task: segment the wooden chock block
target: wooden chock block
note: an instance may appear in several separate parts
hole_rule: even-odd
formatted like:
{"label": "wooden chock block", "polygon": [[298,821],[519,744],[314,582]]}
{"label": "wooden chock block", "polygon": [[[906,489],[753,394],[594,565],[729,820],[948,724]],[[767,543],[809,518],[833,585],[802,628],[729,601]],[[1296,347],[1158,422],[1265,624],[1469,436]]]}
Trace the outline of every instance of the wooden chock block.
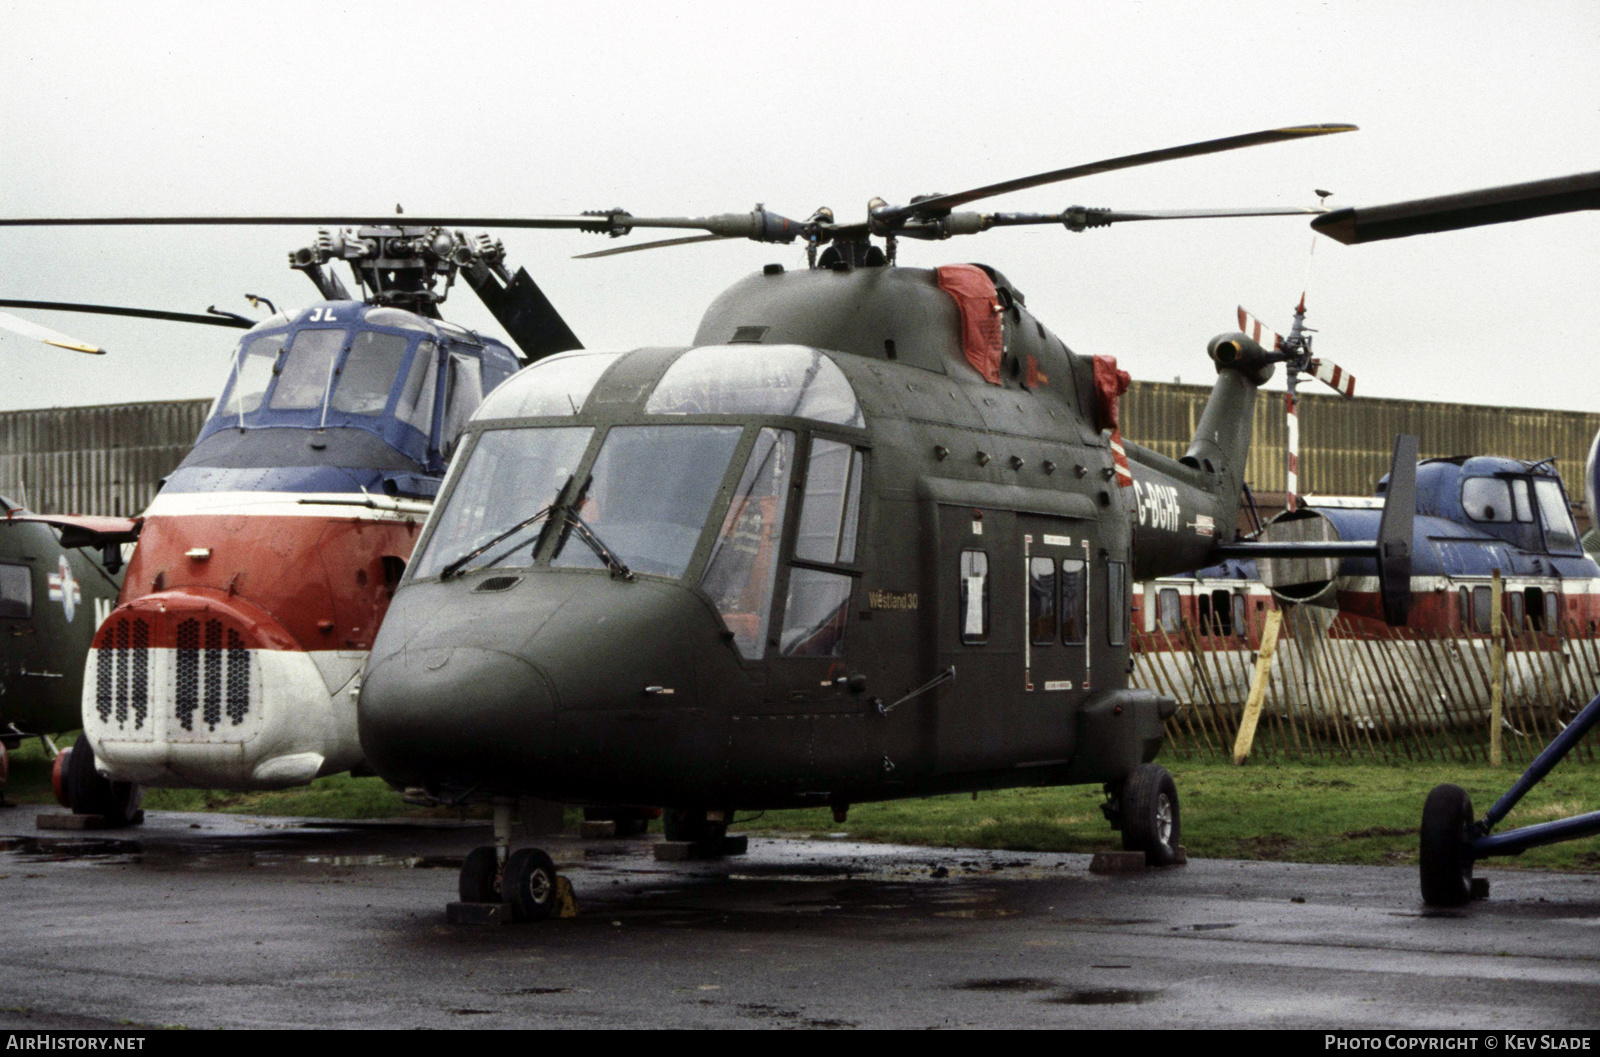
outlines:
{"label": "wooden chock block", "polygon": [[1089,868],[1091,873],[1102,874],[1119,874],[1143,872],[1147,866],[1145,853],[1141,851],[1102,851],[1094,854]]}

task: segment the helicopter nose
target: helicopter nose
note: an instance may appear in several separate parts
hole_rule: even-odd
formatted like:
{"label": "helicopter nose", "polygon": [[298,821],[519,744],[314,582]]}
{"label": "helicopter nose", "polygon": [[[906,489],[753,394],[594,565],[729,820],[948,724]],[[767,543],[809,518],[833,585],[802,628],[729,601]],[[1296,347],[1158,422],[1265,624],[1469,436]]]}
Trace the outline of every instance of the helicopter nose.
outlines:
{"label": "helicopter nose", "polygon": [[514,771],[536,764],[554,748],[555,698],[547,676],[536,663],[500,650],[469,646],[409,648],[368,665],[358,700],[361,745],[373,768],[397,785],[503,783]]}

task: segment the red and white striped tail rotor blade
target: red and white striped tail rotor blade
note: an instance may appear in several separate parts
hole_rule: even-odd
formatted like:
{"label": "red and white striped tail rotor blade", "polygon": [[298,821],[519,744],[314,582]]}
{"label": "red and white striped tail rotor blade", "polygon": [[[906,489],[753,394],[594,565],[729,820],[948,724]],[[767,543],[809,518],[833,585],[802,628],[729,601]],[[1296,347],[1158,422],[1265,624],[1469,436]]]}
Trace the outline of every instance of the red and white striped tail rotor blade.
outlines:
{"label": "red and white striped tail rotor blade", "polygon": [[1241,306],[1237,310],[1238,328],[1263,348],[1274,350],[1282,348],[1283,340],[1281,335],[1273,331]]}
{"label": "red and white striped tail rotor blade", "polygon": [[1355,377],[1333,363],[1313,358],[1309,363],[1309,370],[1315,377],[1346,398],[1353,398],[1355,386]]}

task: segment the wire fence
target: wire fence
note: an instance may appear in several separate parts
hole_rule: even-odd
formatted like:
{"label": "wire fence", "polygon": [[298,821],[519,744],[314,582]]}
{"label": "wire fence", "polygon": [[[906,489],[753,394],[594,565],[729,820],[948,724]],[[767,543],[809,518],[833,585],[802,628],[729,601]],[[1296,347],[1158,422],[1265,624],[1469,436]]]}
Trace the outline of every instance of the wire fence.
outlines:
{"label": "wire fence", "polygon": [[[1453,635],[1359,623],[1314,607],[1294,606],[1285,609],[1283,630],[1269,668],[1263,705],[1251,753],[1257,757],[1353,759],[1392,761],[1487,761],[1490,753],[1493,641],[1489,634]],[[1255,672],[1257,654],[1241,637],[1210,633],[1187,622],[1177,630],[1136,633],[1132,684],[1178,700],[1180,708],[1167,722],[1168,750],[1179,756],[1231,756]],[[1528,763],[1600,689],[1600,640],[1588,624],[1567,623],[1558,635],[1528,627],[1504,632],[1501,730],[1506,761]],[[1594,747],[1586,740],[1574,750],[1577,759],[1594,760]]]}

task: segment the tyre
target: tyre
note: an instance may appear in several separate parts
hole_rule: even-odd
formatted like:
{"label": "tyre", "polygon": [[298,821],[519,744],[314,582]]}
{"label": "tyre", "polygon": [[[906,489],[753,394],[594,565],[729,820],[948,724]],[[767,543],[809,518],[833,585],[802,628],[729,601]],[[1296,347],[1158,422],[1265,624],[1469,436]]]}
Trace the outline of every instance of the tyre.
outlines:
{"label": "tyre", "polygon": [[1123,846],[1125,850],[1144,852],[1147,866],[1167,866],[1176,862],[1181,838],[1181,821],[1178,797],[1173,779],[1163,767],[1153,764],[1144,764],[1135,768],[1129,775],[1123,787],[1120,799]]}
{"label": "tyre", "polygon": [[1454,784],[1442,784],[1432,789],[1425,802],[1420,832],[1419,862],[1421,894],[1426,905],[1440,907],[1462,906],[1471,898],[1473,861],[1470,847],[1473,812],[1469,794]]}
{"label": "tyre", "polygon": [[68,754],[63,770],[62,788],[67,804],[75,814],[89,814],[102,816],[110,828],[135,824],[142,801],[142,788],[135,783],[112,781],[99,774],[95,767],[95,756],[92,745],[85,736],[80,736]]}
{"label": "tyre", "polygon": [[505,901],[502,892],[501,866],[496,848],[489,846],[481,846],[474,849],[465,857],[458,880],[458,893],[461,902],[480,903],[500,903]]}
{"label": "tyre", "polygon": [[727,825],[725,821],[713,822],[707,819],[705,809],[668,809],[663,814],[663,830],[666,841],[700,843],[720,840],[726,836]]}
{"label": "tyre", "polygon": [[517,920],[528,921],[545,920],[554,914],[558,905],[557,871],[553,861],[542,849],[526,848],[514,852],[507,862],[504,875],[504,890]]}

